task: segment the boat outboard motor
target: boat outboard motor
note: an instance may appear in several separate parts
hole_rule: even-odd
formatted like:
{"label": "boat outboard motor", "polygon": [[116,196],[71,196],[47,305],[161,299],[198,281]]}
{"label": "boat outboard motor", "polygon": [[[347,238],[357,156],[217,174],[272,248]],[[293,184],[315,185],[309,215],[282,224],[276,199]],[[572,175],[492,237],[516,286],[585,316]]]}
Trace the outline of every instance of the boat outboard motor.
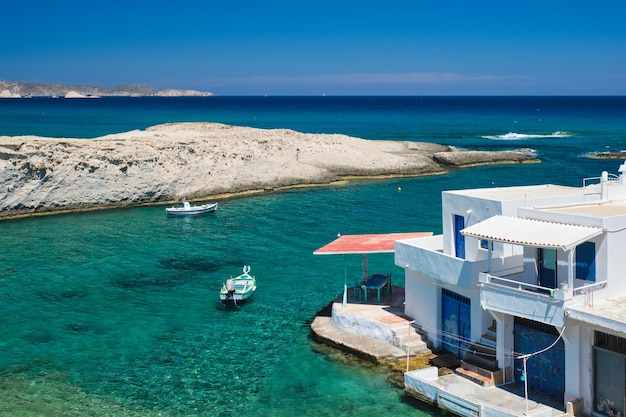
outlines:
{"label": "boat outboard motor", "polygon": [[226,282],[226,288],[229,298],[235,291],[234,282],[232,279],[228,279]]}

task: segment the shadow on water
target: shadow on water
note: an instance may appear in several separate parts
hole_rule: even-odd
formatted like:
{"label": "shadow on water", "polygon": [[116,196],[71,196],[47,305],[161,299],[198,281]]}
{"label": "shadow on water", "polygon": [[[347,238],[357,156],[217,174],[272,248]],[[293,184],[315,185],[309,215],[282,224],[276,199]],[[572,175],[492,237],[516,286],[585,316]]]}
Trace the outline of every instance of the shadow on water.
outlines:
{"label": "shadow on water", "polygon": [[119,276],[111,280],[111,284],[116,287],[124,289],[139,289],[149,287],[166,287],[164,288],[175,287],[181,285],[185,282],[185,277],[177,274],[161,275],[156,275],[148,273],[133,273]]}
{"label": "shadow on water", "polygon": [[192,271],[208,273],[212,273],[217,272],[226,267],[231,267],[235,270],[241,268],[242,262],[236,259],[230,259],[222,256],[218,259],[213,259],[209,256],[191,255],[177,255],[161,259],[159,262],[161,266],[167,269],[171,269],[183,271]]}
{"label": "shadow on water", "polygon": [[255,301],[254,300],[254,296],[245,301],[233,302],[223,302],[219,299],[216,303],[216,309],[220,311],[229,312],[243,312],[246,308],[250,309],[253,308]]}
{"label": "shadow on water", "polygon": [[86,296],[86,289],[67,289],[60,291],[37,291],[36,295],[43,300],[49,301],[53,302],[62,301],[75,298],[82,298]]}

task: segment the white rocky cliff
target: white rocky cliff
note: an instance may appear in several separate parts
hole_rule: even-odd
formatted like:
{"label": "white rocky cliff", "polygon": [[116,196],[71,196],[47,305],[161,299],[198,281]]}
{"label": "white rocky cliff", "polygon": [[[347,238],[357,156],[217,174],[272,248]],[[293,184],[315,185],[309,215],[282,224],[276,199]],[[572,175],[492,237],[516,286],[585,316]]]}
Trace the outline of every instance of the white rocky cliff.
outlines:
{"label": "white rocky cliff", "polygon": [[[28,136],[0,137],[0,217],[65,210],[111,207],[173,201],[185,197],[189,199],[211,197],[222,194],[269,190],[285,186],[328,183],[350,176],[409,175],[442,173],[443,169],[432,157],[450,151],[446,146],[426,143],[365,140],[336,134],[305,134],[283,129],[266,130],[209,123],[179,123],[154,126],[143,131],[134,131],[91,139],[63,139]],[[526,156],[513,162],[524,162],[531,158]],[[516,153],[506,157],[517,159]],[[493,154],[482,158],[494,158]]]}

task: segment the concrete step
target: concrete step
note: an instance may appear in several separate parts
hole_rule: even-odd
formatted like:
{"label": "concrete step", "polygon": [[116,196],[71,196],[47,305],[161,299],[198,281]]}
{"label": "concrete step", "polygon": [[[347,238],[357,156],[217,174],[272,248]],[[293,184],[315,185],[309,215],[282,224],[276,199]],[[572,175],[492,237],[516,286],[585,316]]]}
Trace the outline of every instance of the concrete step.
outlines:
{"label": "concrete step", "polygon": [[403,322],[399,323],[396,323],[389,325],[395,338],[395,344],[402,349],[412,355],[418,354],[423,352],[429,350],[428,345],[422,340],[421,336],[417,333],[415,328],[409,325],[408,322]]}
{"label": "concrete step", "polygon": [[400,327],[396,326],[394,327],[390,326],[390,327],[395,338],[399,340],[409,339],[413,338],[421,340],[421,336],[416,332],[414,328],[406,326]]}
{"label": "concrete step", "polygon": [[489,346],[495,349],[497,345],[496,342],[496,338],[495,334],[493,335],[486,333],[481,336],[480,341],[483,345]]}
{"label": "concrete step", "polygon": [[402,346],[402,345],[416,341],[422,341],[420,336],[416,334],[415,335],[399,337],[395,336],[395,341],[398,346]]}
{"label": "concrete step", "polygon": [[460,368],[471,373],[476,374],[491,381],[489,386],[496,386],[502,384],[504,380],[503,377],[504,377],[502,369],[496,369],[492,370],[484,368],[474,364],[466,362],[466,361],[462,359]]}
{"label": "concrete step", "polygon": [[[416,348],[411,348],[411,355],[414,349],[418,353],[432,348],[432,342],[429,341],[427,337],[427,333],[423,331],[420,325],[414,323],[409,326],[408,322],[391,323],[389,326],[395,337],[397,346],[402,347],[406,352],[407,348],[404,346],[408,343],[415,344]],[[421,344],[424,343],[425,347]]]}
{"label": "concrete step", "polygon": [[464,360],[469,363],[473,364],[477,366],[491,371],[495,371],[499,369],[499,365],[496,356],[496,350],[495,346],[488,345],[478,342],[472,344],[464,356]]}
{"label": "concrete step", "polygon": [[421,336],[416,332],[412,329],[411,328],[411,332],[407,332],[406,329],[405,330],[393,331],[392,332],[394,336],[395,337],[400,339],[401,338],[416,338],[421,340]]}
{"label": "concrete step", "polygon": [[430,360],[431,365],[440,368],[446,368],[452,370],[460,366],[460,360],[456,357],[448,353],[444,353],[440,354],[435,354],[431,355]]}
{"label": "concrete step", "polygon": [[491,379],[487,377],[481,375],[472,371],[461,368],[456,368],[454,372],[458,375],[463,377],[471,381],[484,387],[491,387],[495,385]]}
{"label": "concrete step", "polygon": [[484,355],[485,356],[490,356],[495,357],[496,355],[496,347],[490,345],[486,345],[482,343],[478,342],[474,342],[476,343],[472,343],[469,350],[473,352],[474,353],[479,353]]}
{"label": "concrete step", "polygon": [[389,324],[390,329],[395,332],[401,332],[403,331],[408,333],[409,329],[414,330],[414,327],[410,325],[405,321],[401,321],[403,322],[398,322]]}
{"label": "concrete step", "polygon": [[480,353],[475,353],[468,350],[465,355],[463,360],[468,363],[477,367],[485,369],[493,372],[498,370],[498,363],[496,359],[489,356],[485,356]]}
{"label": "concrete step", "polygon": [[429,351],[427,344],[420,339],[421,340],[411,341],[409,342],[401,345],[404,350],[406,351],[411,355],[415,355],[424,352]]}

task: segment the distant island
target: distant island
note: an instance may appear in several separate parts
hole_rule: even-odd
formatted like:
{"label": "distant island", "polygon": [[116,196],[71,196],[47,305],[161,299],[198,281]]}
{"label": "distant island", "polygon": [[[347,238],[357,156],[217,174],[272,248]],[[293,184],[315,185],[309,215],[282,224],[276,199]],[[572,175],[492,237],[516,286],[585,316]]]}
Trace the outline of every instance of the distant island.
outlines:
{"label": "distant island", "polygon": [[19,98],[42,97],[67,98],[82,98],[115,97],[143,97],[147,96],[162,97],[202,97],[213,96],[213,93],[194,90],[178,89],[169,89],[159,90],[144,84],[134,84],[122,85],[111,88],[107,88],[92,86],[81,86],[57,84],[22,83],[18,82],[0,81],[0,98]]}

